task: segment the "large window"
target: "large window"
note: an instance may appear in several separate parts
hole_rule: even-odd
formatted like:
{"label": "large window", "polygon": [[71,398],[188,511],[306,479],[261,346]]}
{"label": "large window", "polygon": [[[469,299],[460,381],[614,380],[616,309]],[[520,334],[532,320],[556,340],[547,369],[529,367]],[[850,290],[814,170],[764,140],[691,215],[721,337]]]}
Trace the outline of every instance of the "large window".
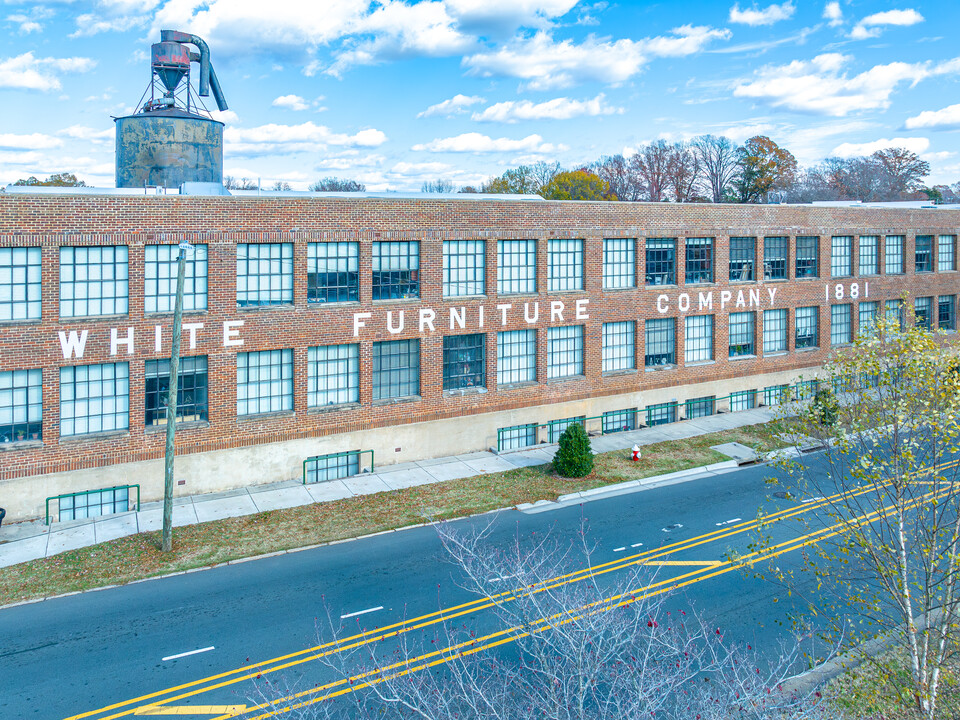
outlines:
{"label": "large window", "polygon": [[796,309],[795,316],[795,349],[812,348],[818,346],[818,329],[819,307],[801,307]]}
{"label": "large window", "polygon": [[714,279],[714,254],[713,249],[714,239],[709,237],[698,237],[696,238],[686,238],[685,243],[686,249],[685,280],[687,284],[695,284],[712,283]]}
{"label": "large window", "polygon": [[685,320],[684,355],[685,364],[709,361],[714,360],[714,323],[713,316],[687,316]]}
{"label": "large window", "polygon": [[784,236],[764,237],[764,280],[773,280],[787,279],[788,253],[789,238]]}
{"label": "large window", "polygon": [[307,300],[314,303],[347,302],[355,302],[359,300],[359,242],[338,242],[308,243]]}
{"label": "large window", "polygon": [[675,422],[677,418],[677,405],[674,401],[670,403],[665,403],[652,405],[645,408],[646,416],[646,425],[653,426]]}
{"label": "large window", "polygon": [[416,396],[420,394],[420,343],[418,339],[375,342],[373,346],[372,362],[373,366],[372,381],[372,395],[375,400]]}
{"label": "large window", "polygon": [[293,303],[293,243],[263,243],[261,244],[237,244],[237,306],[244,307],[289,304]]}
{"label": "large window", "polygon": [[70,436],[129,429],[129,364],[125,362],[60,368],[60,436]]}
{"label": "large window", "polygon": [[652,367],[675,364],[676,360],[675,345],[675,320],[671,318],[650,319],[645,322],[645,367]]}
{"label": "large window", "polygon": [[751,312],[730,313],[728,320],[729,346],[729,357],[750,356],[754,355],[755,313]]}
{"label": "large window", "polygon": [[293,410],[293,349],[288,349],[255,352],[237,353],[237,415],[242,416]]}
{"label": "large window", "polygon": [[831,345],[835,346],[849,344],[852,340],[852,323],[851,312],[852,306],[849,304],[831,305]]}
{"label": "large window", "polygon": [[947,330],[956,330],[956,295],[938,296],[938,325],[940,329]]}
{"label": "large window", "polygon": [[[176,421],[181,422],[204,421],[208,419],[208,389],[207,356],[180,358],[178,366],[178,384]],[[165,425],[167,421],[167,413],[170,378],[170,360],[147,360],[145,367],[145,426]]]}
{"label": "large window", "polygon": [[917,273],[928,272],[933,272],[934,268],[933,263],[933,235],[917,235],[915,239],[915,270]]}
{"label": "large window", "polygon": [[581,375],[584,371],[584,330],[583,326],[548,327],[548,371],[547,375],[549,379]]}
{"label": "large window", "polygon": [[852,262],[853,238],[849,236],[833,236],[831,242],[831,277],[846,277],[852,275]]}
{"label": "large window", "polygon": [[635,286],[635,240],[630,238],[605,238],[603,242],[603,272],[602,285],[604,289],[616,289],[631,288]]}
{"label": "large window", "polygon": [[584,290],[584,248],[582,239],[550,239],[548,243],[548,286],[550,292],[558,292]]}
{"label": "large window", "polygon": [[[177,285],[179,249],[177,245],[145,245],[144,290],[145,312],[169,313],[174,311]],[[185,252],[185,269],[183,303],[182,308],[184,312],[207,310],[208,270],[207,244],[198,244]]]}
{"label": "large window", "polygon": [[630,321],[603,323],[602,328],[602,372],[634,369],[636,365],[635,358],[635,321]]}
{"label": "large window", "polygon": [[796,240],[796,258],[795,262],[796,276],[798,279],[805,278],[816,278],[819,274],[819,237],[815,236],[798,236]]}
{"label": "large window", "polygon": [[859,275],[875,275],[879,273],[879,238],[876,236],[860,236],[859,241]]}
{"label": "large window", "polygon": [[485,334],[470,334],[449,336],[443,337],[443,390],[452,390],[486,386],[485,370]]}
{"label": "large window", "polygon": [[867,335],[873,332],[877,320],[878,310],[878,303],[875,301],[867,301],[859,303],[858,314],[858,335]]}
{"label": "large window", "polygon": [[917,326],[929,330],[932,326],[932,297],[917,297],[914,304],[915,314],[915,321]]}
{"label": "large window", "polygon": [[372,242],[372,300],[415,298],[420,297],[419,254],[419,243],[415,241]]}
{"label": "large window", "polygon": [[885,318],[887,322],[897,326],[903,331],[905,323],[904,302],[902,299],[885,300]]}
{"label": "large window", "polygon": [[532,293],[536,293],[536,240],[498,240],[498,264],[497,268],[498,282],[497,292],[502,295]]}
{"label": "large window", "polygon": [[637,409],[629,409],[604,412],[601,419],[602,423],[602,433],[607,434],[625,431],[631,431],[636,429],[637,413]]}
{"label": "large window", "polygon": [[763,317],[763,354],[768,354],[786,352],[787,348],[787,317],[788,311],[783,309],[764,310]]}
{"label": "large window", "polygon": [[60,316],[65,318],[104,315],[124,314],[128,312],[128,248],[124,246],[96,246],[92,247],[60,247]]}
{"label": "large window", "polygon": [[308,407],[319,407],[359,402],[359,344],[354,344],[316,346],[308,348],[307,401]]}
{"label": "large window", "polygon": [[729,241],[729,281],[751,281],[755,280],[754,272],[756,252],[756,237],[731,237]]}
{"label": "large window", "polygon": [[485,294],[485,243],[481,240],[445,240],[443,244],[443,297],[479,296]]}
{"label": "large window", "polygon": [[536,380],[536,330],[527,330],[502,331],[498,333],[497,378],[498,386],[508,385],[525,382],[532,382]]}
{"label": "large window", "polygon": [[42,438],[42,370],[37,369],[0,372],[0,443],[14,442]]}
{"label": "large window", "polygon": [[729,408],[731,412],[747,410],[752,409],[756,407],[757,394],[757,390],[746,390],[744,391],[735,391],[730,394],[729,404]]}
{"label": "large window", "polygon": [[41,319],[41,248],[37,247],[22,248],[0,248],[0,321]]}
{"label": "large window", "polygon": [[899,235],[891,235],[885,237],[885,270],[886,274],[900,274],[904,273],[904,237]]}
{"label": "large window", "polygon": [[937,268],[940,272],[956,270],[956,252],[955,254],[956,238],[954,235],[940,235],[938,239],[938,263]]}
{"label": "large window", "polygon": [[645,263],[646,285],[676,285],[676,239],[670,238],[647,238],[645,245]]}

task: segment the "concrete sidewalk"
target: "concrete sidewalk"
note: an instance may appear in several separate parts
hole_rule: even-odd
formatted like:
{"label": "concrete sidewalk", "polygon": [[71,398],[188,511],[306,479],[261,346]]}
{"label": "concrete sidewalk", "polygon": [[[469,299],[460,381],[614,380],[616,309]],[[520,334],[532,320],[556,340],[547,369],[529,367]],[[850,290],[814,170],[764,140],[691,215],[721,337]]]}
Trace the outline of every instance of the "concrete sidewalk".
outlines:
{"label": "concrete sidewalk", "polygon": [[[551,462],[557,446],[542,444],[532,448],[500,454],[485,451],[456,456],[385,466],[371,474],[366,473],[344,479],[308,485],[292,480],[217,493],[174,498],[173,526],[182,526],[225,518],[412,487]],[[142,532],[161,529],[162,502],[143,503],[138,511],[45,525],[43,520],[6,524],[0,527],[0,568]],[[605,452],[687,438],[770,421],[778,415],[777,408],[758,408],[590,438],[594,452]],[[656,480],[646,478],[644,486]]]}

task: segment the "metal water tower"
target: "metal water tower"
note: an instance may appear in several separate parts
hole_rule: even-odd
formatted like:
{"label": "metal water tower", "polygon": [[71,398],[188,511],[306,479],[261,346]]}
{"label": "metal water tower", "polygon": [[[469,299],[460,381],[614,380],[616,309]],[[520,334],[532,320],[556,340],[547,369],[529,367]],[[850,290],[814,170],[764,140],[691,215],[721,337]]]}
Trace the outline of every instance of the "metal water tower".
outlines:
{"label": "metal water tower", "polygon": [[[198,95],[205,98],[212,92],[219,110],[225,111],[227,106],[210,59],[209,47],[201,38],[184,32],[162,30],[160,43],[152,45],[150,84],[142,99],[139,110],[133,115],[116,118],[116,186],[123,188],[155,186],[175,188],[186,182],[223,183],[223,123],[213,119],[198,98],[194,97],[190,82],[191,62],[197,62],[200,67]],[[187,45],[193,45],[199,52],[190,50]]]}

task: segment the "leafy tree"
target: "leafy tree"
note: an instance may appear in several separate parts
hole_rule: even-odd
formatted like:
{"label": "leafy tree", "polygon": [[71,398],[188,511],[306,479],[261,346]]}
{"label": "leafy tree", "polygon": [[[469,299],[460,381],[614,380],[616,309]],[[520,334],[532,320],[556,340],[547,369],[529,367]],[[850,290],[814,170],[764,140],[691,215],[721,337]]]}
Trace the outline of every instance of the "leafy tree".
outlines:
{"label": "leafy tree", "polygon": [[481,188],[481,192],[487,193],[510,194],[540,194],[542,190],[560,171],[559,163],[549,164],[541,161],[533,165],[522,165],[514,169],[507,170],[500,176],[484,183]]}
{"label": "leafy tree", "polygon": [[456,188],[455,184],[450,180],[444,179],[438,179],[434,181],[426,181],[421,184],[421,192],[426,193],[453,193]]}
{"label": "leafy tree", "polygon": [[693,139],[691,146],[697,157],[703,173],[704,182],[713,201],[719,203],[724,201],[726,194],[736,175],[737,171],[738,148],[729,138],[710,135],[703,135]]}
{"label": "leafy tree", "polygon": [[63,172],[51,175],[45,180],[40,180],[32,175],[26,179],[20,179],[13,183],[16,186],[35,186],[58,187],[86,187],[86,183],[78,179],[75,174]]}
{"label": "leafy tree", "polygon": [[812,416],[822,426],[826,428],[833,428],[836,424],[839,412],[839,404],[832,390],[828,387],[823,387],[816,390],[810,410]]}
{"label": "leafy tree", "polygon": [[614,200],[618,199],[610,191],[609,184],[595,174],[585,169],[561,172],[542,188],[540,193],[545,199],[560,200]]}
{"label": "leafy tree", "polygon": [[589,438],[583,426],[579,423],[573,423],[564,430],[559,439],[558,446],[553,462],[554,468],[560,476],[574,478],[585,477],[593,471],[594,459]]}
{"label": "leafy tree", "polygon": [[315,192],[366,192],[366,186],[362,183],[353,180],[334,177],[327,177],[313,183],[309,186],[309,190]]}
{"label": "leafy tree", "polygon": [[870,157],[882,167],[885,172],[892,194],[896,197],[904,193],[918,190],[922,185],[922,181],[930,172],[930,166],[928,162],[920,159],[917,154],[903,147],[892,147],[875,151]]}
{"label": "leafy tree", "polygon": [[763,202],[769,193],[776,190],[788,190],[796,180],[798,167],[795,157],[787,150],[782,148],[767,136],[756,136],[749,139],[738,152],[738,175],[734,182],[739,202]]}

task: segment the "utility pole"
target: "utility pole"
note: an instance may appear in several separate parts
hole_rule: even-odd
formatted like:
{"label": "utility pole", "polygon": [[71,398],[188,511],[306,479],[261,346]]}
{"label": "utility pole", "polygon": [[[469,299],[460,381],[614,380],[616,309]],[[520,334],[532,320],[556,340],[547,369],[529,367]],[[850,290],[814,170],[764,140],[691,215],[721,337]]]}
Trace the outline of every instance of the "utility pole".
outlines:
{"label": "utility pole", "polygon": [[182,330],[182,309],[184,289],[186,251],[193,247],[188,243],[182,241],[179,245],[177,285],[174,312],[174,319],[167,407],[163,519],[162,524],[162,552],[172,551],[172,530],[174,449],[175,427],[179,379],[178,375],[180,354],[180,342]]}

